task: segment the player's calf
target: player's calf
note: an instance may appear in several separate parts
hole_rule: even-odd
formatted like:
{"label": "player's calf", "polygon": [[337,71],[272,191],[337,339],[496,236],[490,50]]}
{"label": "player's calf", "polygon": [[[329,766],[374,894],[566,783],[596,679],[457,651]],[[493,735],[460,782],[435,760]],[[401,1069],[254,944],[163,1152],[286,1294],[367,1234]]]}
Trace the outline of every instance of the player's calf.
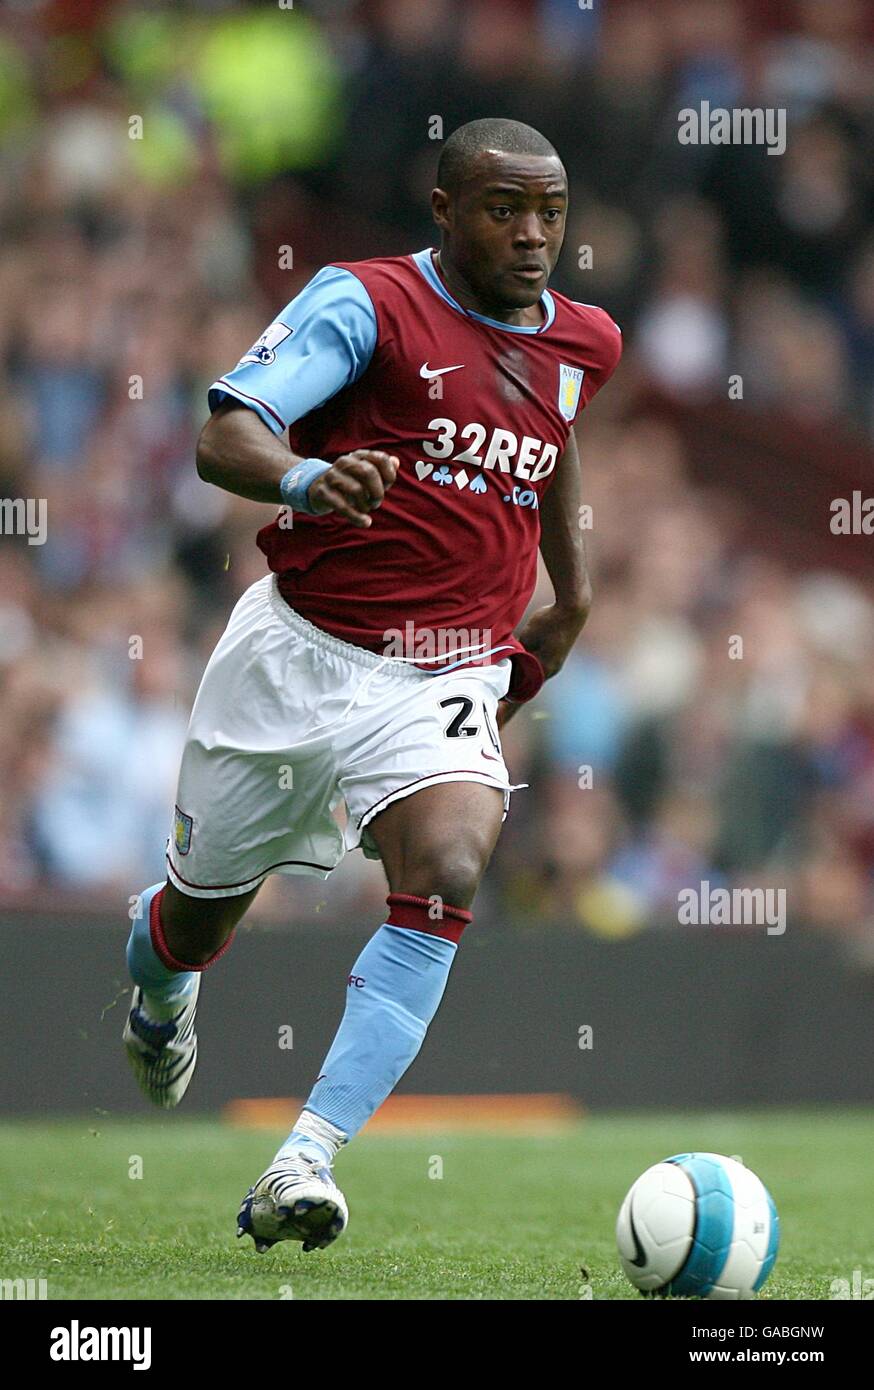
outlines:
{"label": "player's calf", "polygon": [[169,884],[154,886],[141,895],[127,947],[128,968],[135,986],[123,1037],[130,1065],[145,1096],[163,1108],[173,1108],[182,1099],[193,1075],[197,1056],[197,1040],[194,1023],[201,973],[224,954],[230,944],[234,927],[255,894],[245,894],[242,899],[188,899]]}
{"label": "player's calf", "polygon": [[391,1092],[418,1053],[442,997],[461,933],[472,917],[469,911],[442,903],[436,915],[432,900],[410,894],[390,893],[388,919],[361,952],[348,978],[346,1007],[340,1027],[297,1124],[262,1177],[248,1192],[238,1215],[238,1235],[251,1234],[259,1252],[282,1240],[303,1240],[305,1251],[326,1246],[345,1229],[349,1211],[329,1171],[337,1151],[362,1127]]}
{"label": "player's calf", "polygon": [[499,833],[503,801],[494,788],[476,783],[438,785],[393,804],[372,821],[372,833],[391,885],[388,918],[360,953],[347,980],[345,1013],[298,1123],[266,1171],[244,1199],[238,1219],[238,1235],[251,1234],[259,1251],[285,1239],[303,1240],[305,1249],[321,1248],[344,1230],[348,1214],[329,1171],[338,1149],[356,1134],[385,1100],[416,1057],[440,1003],[463,930],[473,918],[468,908]]}

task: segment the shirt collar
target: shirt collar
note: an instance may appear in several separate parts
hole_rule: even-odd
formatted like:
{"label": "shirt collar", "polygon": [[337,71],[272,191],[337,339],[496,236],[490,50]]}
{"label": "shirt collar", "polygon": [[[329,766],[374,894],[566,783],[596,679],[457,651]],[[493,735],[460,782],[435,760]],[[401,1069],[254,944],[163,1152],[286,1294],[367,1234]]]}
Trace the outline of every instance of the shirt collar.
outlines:
{"label": "shirt collar", "polygon": [[491,327],[511,333],[533,335],[544,333],[551,325],[555,317],[555,305],[553,297],[547,288],[543,291],[540,301],[545,313],[544,322],[540,326],[511,325],[463,308],[449,292],[433,264],[433,248],[428,247],[412,255],[412,259],[421,273],[432,289],[454,309],[459,313]]}

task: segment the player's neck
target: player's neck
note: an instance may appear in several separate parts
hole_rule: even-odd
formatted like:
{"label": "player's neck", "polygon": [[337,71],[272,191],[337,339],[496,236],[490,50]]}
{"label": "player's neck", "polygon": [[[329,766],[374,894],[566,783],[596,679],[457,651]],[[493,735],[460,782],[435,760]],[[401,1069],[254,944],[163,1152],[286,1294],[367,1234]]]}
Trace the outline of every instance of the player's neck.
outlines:
{"label": "player's neck", "polygon": [[483,305],[455,273],[451,266],[447,268],[438,250],[432,254],[432,260],[437,270],[453,297],[463,309],[467,310],[512,326],[523,327],[540,327],[547,317],[540,299],[534,306],[505,311],[493,305]]}

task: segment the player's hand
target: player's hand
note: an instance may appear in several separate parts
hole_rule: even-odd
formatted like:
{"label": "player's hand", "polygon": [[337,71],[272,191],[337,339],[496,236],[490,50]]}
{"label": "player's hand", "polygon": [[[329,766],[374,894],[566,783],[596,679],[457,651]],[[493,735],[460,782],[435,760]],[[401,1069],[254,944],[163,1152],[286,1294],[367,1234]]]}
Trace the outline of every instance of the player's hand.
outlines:
{"label": "player's hand", "polygon": [[588,618],[589,604],[587,600],[573,605],[554,604],[539,608],[531,616],[517,636],[525,648],[539,658],[547,680],[561,669]]}
{"label": "player's hand", "polygon": [[[517,636],[526,650],[538,658],[548,679],[560,670],[586,622],[592,595],[588,592],[578,603],[549,605],[536,610]],[[521,707],[518,703],[503,699],[498,704],[497,722],[499,732]]]}
{"label": "player's hand", "polygon": [[325,514],[332,511],[347,518],[354,526],[369,527],[372,523],[370,512],[381,505],[386,492],[396,479],[399,461],[397,456],[374,450],[360,449],[340,456],[331,467],[311,484],[308,493],[308,501],[316,514]]}

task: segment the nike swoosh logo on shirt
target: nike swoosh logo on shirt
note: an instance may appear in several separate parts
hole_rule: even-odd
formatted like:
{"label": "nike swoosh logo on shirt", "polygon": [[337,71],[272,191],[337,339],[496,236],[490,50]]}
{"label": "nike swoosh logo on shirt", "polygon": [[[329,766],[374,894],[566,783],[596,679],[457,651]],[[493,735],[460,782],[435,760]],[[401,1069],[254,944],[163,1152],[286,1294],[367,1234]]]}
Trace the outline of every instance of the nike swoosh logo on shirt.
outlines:
{"label": "nike swoosh logo on shirt", "polygon": [[438,369],[430,369],[426,360],[420,368],[420,376],[425,379],[431,379],[453,371],[461,369],[466,364],[461,364]]}

